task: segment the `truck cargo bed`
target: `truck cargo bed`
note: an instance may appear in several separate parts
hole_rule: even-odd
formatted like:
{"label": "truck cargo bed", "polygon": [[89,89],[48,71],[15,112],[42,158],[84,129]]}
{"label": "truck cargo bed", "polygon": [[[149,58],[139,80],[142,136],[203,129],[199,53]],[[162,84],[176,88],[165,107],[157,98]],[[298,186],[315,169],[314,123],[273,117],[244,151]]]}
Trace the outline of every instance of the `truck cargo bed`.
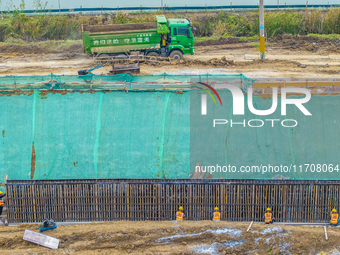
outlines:
{"label": "truck cargo bed", "polygon": [[103,25],[83,25],[83,31],[87,31],[91,33],[110,32],[116,32],[134,30],[148,30],[157,29],[157,23],[153,22],[149,22],[149,23],[126,24]]}

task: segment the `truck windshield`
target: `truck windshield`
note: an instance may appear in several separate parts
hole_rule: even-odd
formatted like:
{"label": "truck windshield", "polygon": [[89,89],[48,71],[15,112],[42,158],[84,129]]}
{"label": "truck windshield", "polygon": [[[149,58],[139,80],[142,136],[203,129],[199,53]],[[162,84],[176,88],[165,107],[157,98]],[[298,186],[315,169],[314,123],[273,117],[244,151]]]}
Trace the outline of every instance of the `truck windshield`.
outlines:
{"label": "truck windshield", "polygon": [[185,27],[184,29],[184,27],[180,27],[179,29],[178,27],[178,35],[184,35],[188,37],[189,38],[191,38],[190,34],[190,30],[189,27]]}
{"label": "truck windshield", "polygon": [[187,28],[182,28],[182,27],[178,29],[178,35],[187,35]]}

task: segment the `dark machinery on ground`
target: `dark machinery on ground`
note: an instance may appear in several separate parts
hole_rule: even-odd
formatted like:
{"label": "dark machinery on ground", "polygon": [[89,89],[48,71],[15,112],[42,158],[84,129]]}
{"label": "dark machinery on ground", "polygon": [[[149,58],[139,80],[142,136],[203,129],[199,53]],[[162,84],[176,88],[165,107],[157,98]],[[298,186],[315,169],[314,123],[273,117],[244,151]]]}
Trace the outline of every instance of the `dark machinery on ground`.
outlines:
{"label": "dark machinery on ground", "polygon": [[111,60],[107,59],[106,60],[100,59],[96,59],[99,64],[92,68],[87,70],[86,69],[78,71],[78,75],[86,75],[97,69],[101,68],[110,64],[111,62],[112,69],[110,69],[108,75],[120,74],[121,73],[140,74],[140,69],[139,60],[135,60],[128,64],[117,64],[117,60],[116,62],[112,57]]}
{"label": "dark machinery on ground", "polygon": [[53,219],[46,219],[40,224],[39,228],[41,232],[45,232],[44,231],[57,228],[57,224],[55,223]]}

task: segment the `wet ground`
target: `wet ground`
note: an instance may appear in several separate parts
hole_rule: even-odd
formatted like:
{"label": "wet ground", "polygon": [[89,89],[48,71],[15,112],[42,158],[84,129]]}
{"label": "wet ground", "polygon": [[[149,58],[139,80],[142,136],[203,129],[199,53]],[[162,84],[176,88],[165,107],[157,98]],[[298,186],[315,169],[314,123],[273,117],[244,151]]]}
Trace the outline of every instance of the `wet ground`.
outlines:
{"label": "wet ground", "polygon": [[59,225],[57,229],[44,232],[44,234],[60,239],[59,250],[51,250],[22,239],[25,229],[38,232],[38,224],[24,224],[6,227],[0,225],[0,254],[129,254],[320,254],[327,252],[326,254],[335,254],[340,248],[340,232],[338,227],[327,227],[328,240],[326,240],[323,226],[296,226],[275,224],[270,226],[262,223],[254,223],[248,233],[247,229],[250,223],[242,223],[202,221],[187,221],[178,223],[174,221],[154,222],[136,222],[121,221],[115,222],[68,225]]}

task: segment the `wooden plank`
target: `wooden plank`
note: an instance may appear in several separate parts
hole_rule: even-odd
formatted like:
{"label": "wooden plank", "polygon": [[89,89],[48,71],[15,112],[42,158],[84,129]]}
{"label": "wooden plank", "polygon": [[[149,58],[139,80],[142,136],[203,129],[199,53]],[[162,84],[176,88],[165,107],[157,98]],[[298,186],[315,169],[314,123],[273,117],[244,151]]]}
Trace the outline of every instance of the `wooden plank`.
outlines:
{"label": "wooden plank", "polygon": [[32,231],[26,229],[23,238],[25,240],[31,242],[47,247],[51,249],[58,249],[59,243],[59,239],[54,238],[49,236]]}

